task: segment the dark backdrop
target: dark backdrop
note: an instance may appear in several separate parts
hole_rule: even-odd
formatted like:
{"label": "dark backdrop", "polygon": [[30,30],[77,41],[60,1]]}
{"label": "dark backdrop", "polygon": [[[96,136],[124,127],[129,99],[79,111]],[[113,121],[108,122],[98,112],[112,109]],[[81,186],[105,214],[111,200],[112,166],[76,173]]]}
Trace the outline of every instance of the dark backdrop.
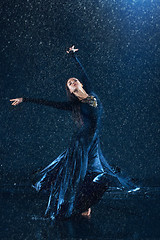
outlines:
{"label": "dark backdrop", "polygon": [[79,76],[74,64],[65,52],[66,48],[74,44],[79,50],[79,56],[93,83],[94,89],[103,103],[104,109],[101,134],[101,145],[104,155],[111,164],[120,166],[128,175],[139,179],[143,186],[158,186],[160,181],[159,139],[160,127],[159,121],[160,111],[159,104],[160,42],[160,1],[143,0],[89,0],[76,1],[52,0],[1,0],[1,14],[0,18],[1,38],[1,68],[0,87],[1,95],[0,110],[1,123],[0,134],[1,138],[0,155],[1,184],[28,184],[32,172],[48,164],[67,148],[73,127],[72,119],[69,113],[48,107],[29,103],[23,103],[15,107],[11,105],[9,99],[23,96],[60,101],[66,100],[65,87],[65,80],[72,76]]}

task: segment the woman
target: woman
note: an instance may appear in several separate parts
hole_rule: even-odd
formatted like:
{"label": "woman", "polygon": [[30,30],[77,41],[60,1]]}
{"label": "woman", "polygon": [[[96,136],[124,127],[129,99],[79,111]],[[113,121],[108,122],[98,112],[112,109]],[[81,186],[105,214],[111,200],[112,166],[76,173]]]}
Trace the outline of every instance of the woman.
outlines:
{"label": "woman", "polygon": [[67,80],[66,87],[67,95],[70,101],[64,102],[47,101],[42,99],[20,98],[12,99],[9,101],[13,101],[12,105],[17,105],[22,102],[30,102],[47,105],[56,108],[73,112],[73,117],[76,124],[76,130],[73,135],[67,149],[62,153],[49,165],[38,174],[39,179],[33,186],[37,191],[44,190],[49,190],[49,200],[45,215],[50,217],[51,219],[58,218],[67,218],[74,215],[81,214],[90,217],[91,211],[91,206],[97,202],[108,188],[108,186],[116,185],[120,189],[125,188],[129,191],[133,191],[138,190],[130,179],[122,177],[120,173],[115,171],[107,162],[101,151],[99,138],[100,122],[102,111],[102,104],[97,95],[93,92],[91,83],[83,67],[74,53],[79,50],[72,46],[67,53],[71,55],[82,72],[82,76],[81,80],[73,77]]}

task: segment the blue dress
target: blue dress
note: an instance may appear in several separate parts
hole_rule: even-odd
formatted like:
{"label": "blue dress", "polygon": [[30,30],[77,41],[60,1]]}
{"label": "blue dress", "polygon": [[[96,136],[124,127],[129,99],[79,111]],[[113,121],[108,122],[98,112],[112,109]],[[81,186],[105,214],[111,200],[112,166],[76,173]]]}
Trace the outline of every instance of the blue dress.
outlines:
{"label": "blue dress", "polygon": [[38,179],[33,186],[37,191],[48,191],[49,193],[48,206],[44,214],[52,219],[59,218],[67,218],[85,211],[94,204],[99,201],[109,186],[116,186],[120,189],[125,189],[128,191],[134,191],[139,189],[134,184],[130,178],[121,176],[121,173],[112,168],[107,162],[101,151],[99,135],[101,117],[103,109],[102,104],[97,95],[93,92],[90,80],[87,75],[77,56],[73,54],[73,58],[78,66],[82,74],[80,81],[82,83],[85,90],[90,96],[82,101],[71,102],[73,101],[61,102],[49,101],[42,99],[23,98],[23,102],[31,102],[51,106],[58,109],[72,111],[75,105],[78,104],[80,108],[80,112],[82,121],[82,124],[78,125],[76,130],[73,134],[71,138],[67,149],[63,152],[52,162],[37,175]]}

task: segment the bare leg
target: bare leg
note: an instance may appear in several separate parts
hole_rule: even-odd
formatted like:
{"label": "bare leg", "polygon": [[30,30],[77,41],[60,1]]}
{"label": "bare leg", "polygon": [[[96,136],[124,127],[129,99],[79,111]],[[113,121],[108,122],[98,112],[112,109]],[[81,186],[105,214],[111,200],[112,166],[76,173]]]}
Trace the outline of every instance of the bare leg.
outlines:
{"label": "bare leg", "polygon": [[88,210],[80,214],[83,216],[85,216],[89,218],[91,217],[91,208],[88,209]]}

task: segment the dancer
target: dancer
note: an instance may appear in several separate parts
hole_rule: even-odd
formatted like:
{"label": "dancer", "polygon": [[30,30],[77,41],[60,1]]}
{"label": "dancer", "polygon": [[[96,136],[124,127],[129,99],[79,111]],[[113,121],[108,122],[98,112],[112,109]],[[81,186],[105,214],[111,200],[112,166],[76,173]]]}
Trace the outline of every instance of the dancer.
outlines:
{"label": "dancer", "polygon": [[91,206],[98,202],[108,188],[108,186],[116,186],[120,189],[125,189],[129,192],[139,190],[134,184],[130,178],[123,177],[119,171],[118,172],[109,165],[103,155],[101,149],[99,136],[101,115],[103,110],[102,104],[97,95],[93,92],[92,83],[88,77],[76,54],[77,50],[72,45],[67,52],[73,58],[80,70],[82,75],[80,80],[74,77],[68,79],[66,83],[66,90],[68,98],[68,101],[64,102],[48,101],[43,99],[21,98],[11,99],[13,105],[15,106],[23,102],[30,102],[50,106],[55,108],[72,112],[74,121],[76,126],[76,130],[73,134],[66,150],[59,155],[53,162],[37,174],[38,179],[32,186],[38,191],[49,191],[49,196],[48,205],[44,215],[52,219],[59,218],[67,218],[79,214],[90,217],[91,213]]}

